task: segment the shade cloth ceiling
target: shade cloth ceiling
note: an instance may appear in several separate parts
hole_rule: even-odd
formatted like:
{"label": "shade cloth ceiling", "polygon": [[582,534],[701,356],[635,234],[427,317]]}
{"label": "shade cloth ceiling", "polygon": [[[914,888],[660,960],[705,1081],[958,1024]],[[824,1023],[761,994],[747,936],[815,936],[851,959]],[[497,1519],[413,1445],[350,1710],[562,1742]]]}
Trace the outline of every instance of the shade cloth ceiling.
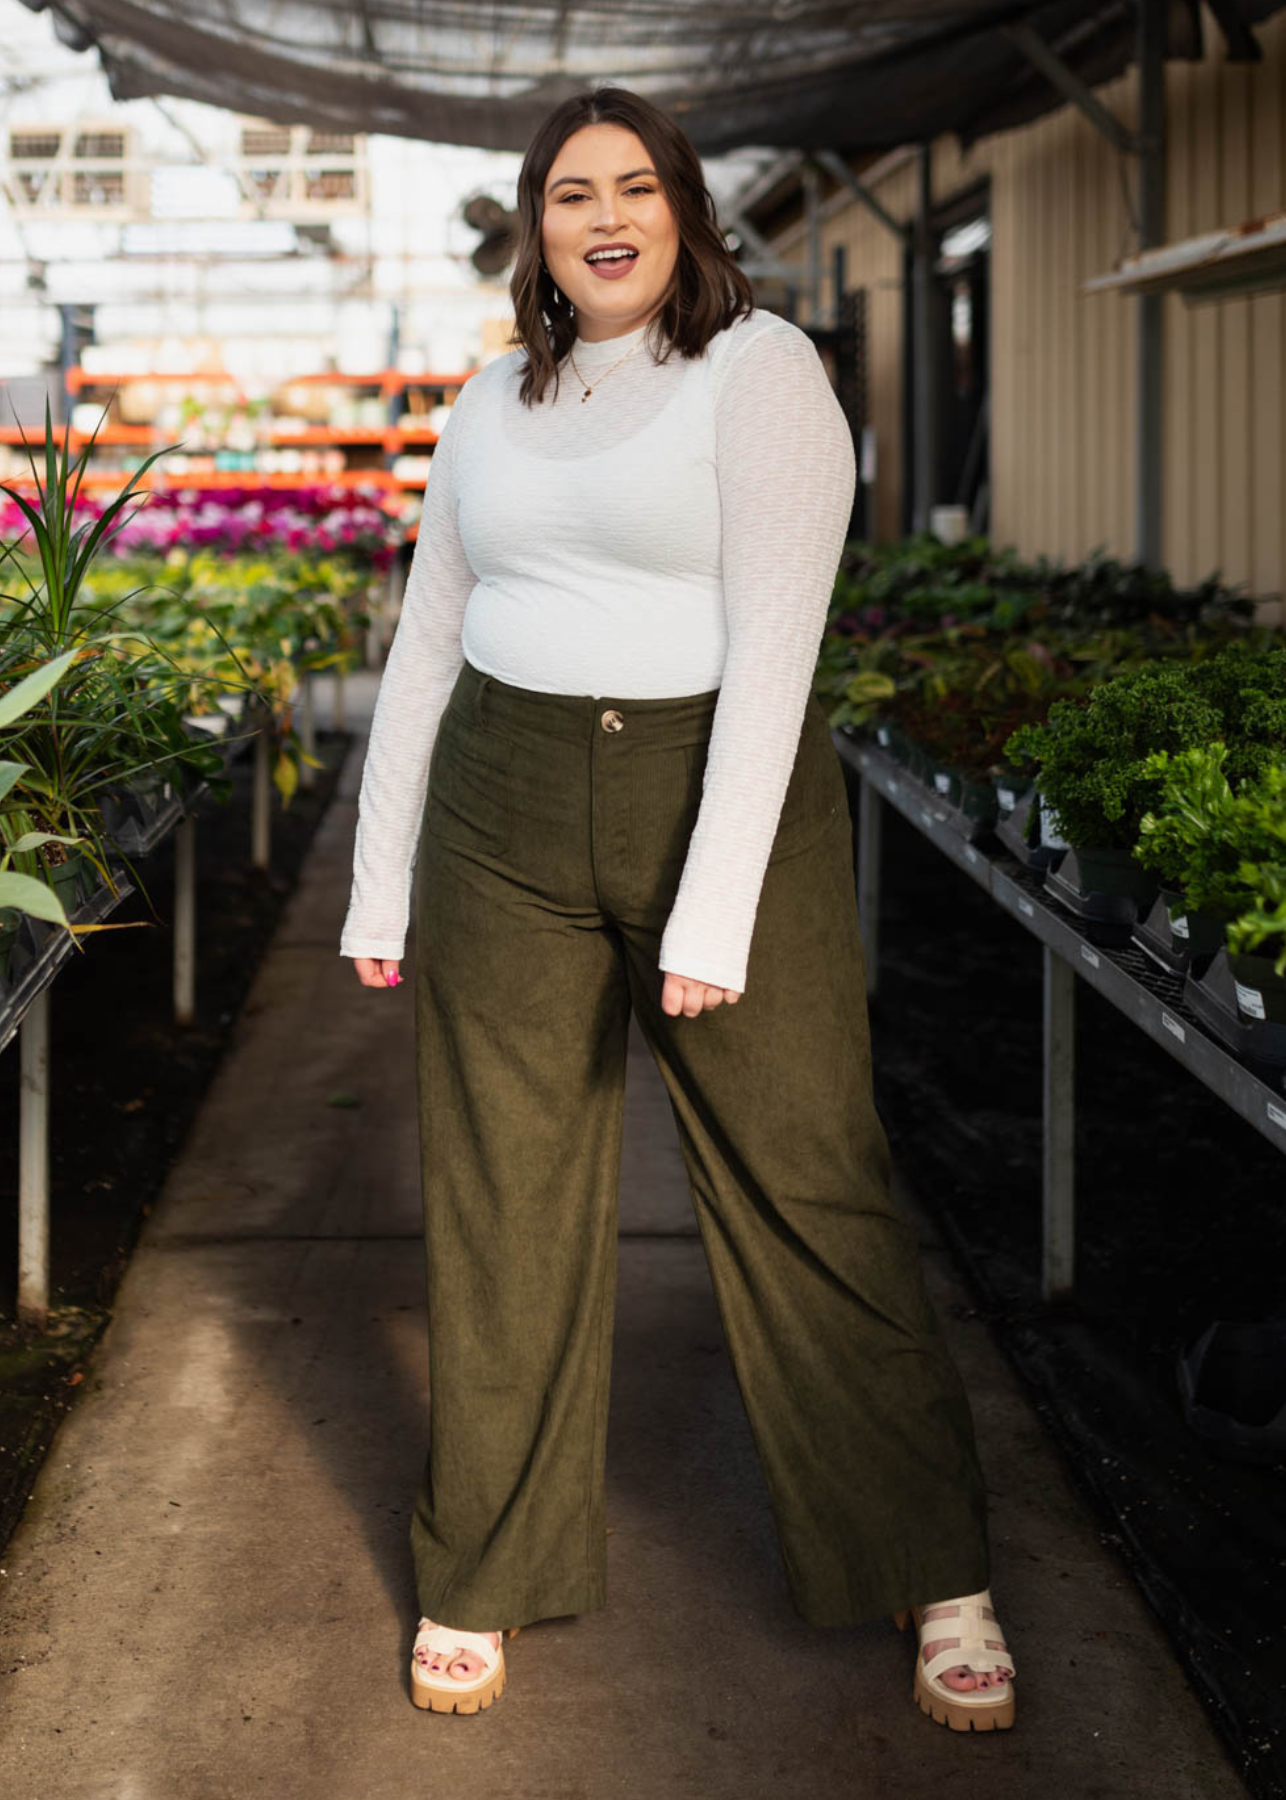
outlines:
{"label": "shade cloth ceiling", "polygon": [[[556,0],[206,0],[24,0],[33,11],[51,11],[65,43],[97,50],[116,99],[170,94],[273,120],[342,131],[377,132],[522,152],[554,103],[585,87],[613,81],[645,95],[677,119],[704,156],[756,145],[861,153],[954,131],[965,141],[1030,119],[1064,101],[998,28],[1024,18],[1091,84],[1119,74],[1133,55],[1137,11],[1131,0],[1058,0],[1033,7],[1002,0],[663,0]],[[1200,11],[1193,0],[1171,0],[1171,53],[1194,54]],[[1276,10],[1285,0],[1219,0],[1222,8],[1251,24]]]}

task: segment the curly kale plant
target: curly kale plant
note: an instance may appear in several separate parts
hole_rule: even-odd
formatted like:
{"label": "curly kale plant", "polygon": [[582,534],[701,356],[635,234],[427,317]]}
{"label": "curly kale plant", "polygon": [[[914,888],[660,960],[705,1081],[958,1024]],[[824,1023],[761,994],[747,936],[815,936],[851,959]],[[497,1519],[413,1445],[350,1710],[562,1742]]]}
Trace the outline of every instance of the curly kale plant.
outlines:
{"label": "curly kale plant", "polygon": [[1214,703],[1195,691],[1188,666],[1161,661],[1126,671],[1094,689],[1085,703],[1063,699],[1054,702],[1044,723],[1023,725],[1007,742],[1007,756],[1016,766],[1037,765],[1043,798],[1061,835],[1080,848],[1132,848],[1142,818],[1160,799],[1160,776],[1147,768],[1149,758],[1160,749],[1173,752],[1218,741],[1223,725]]}

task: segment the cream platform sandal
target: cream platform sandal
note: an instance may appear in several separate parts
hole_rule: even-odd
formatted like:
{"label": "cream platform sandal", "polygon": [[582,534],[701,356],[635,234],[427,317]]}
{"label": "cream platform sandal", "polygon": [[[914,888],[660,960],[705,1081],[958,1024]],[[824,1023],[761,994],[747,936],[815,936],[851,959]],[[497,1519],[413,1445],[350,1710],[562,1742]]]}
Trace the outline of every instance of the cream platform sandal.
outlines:
{"label": "cream platform sandal", "polygon": [[[411,1670],[411,1699],[417,1707],[439,1713],[473,1714],[489,1707],[504,1690],[506,1679],[503,1640],[517,1635],[519,1626],[499,1632],[501,1643],[493,1647],[487,1634],[432,1624],[427,1618],[421,1618],[414,1643]],[[474,1651],[482,1657],[484,1671],[471,1681],[460,1680],[445,1672],[436,1677],[428,1672],[428,1666],[438,1654],[449,1662],[462,1651]]]}
{"label": "cream platform sandal", "polygon": [[[1007,1729],[1014,1724],[1015,1706],[1012,1685],[1016,1667],[998,1620],[986,1618],[984,1609],[995,1609],[988,1589],[972,1595],[932,1603],[933,1607],[950,1606],[959,1608],[958,1616],[939,1616],[925,1623],[923,1607],[917,1606],[894,1613],[894,1622],[901,1630],[912,1616],[919,1631],[913,1697],[923,1712],[956,1731]],[[945,1670],[965,1665],[975,1672],[991,1672],[1003,1668],[1010,1670],[1010,1679],[1002,1688],[959,1691],[946,1686],[939,1678]],[[958,1639],[957,1643],[936,1653],[926,1664],[922,1653],[925,1640]],[[988,1638],[1007,1646],[1002,1652],[989,1649]]]}

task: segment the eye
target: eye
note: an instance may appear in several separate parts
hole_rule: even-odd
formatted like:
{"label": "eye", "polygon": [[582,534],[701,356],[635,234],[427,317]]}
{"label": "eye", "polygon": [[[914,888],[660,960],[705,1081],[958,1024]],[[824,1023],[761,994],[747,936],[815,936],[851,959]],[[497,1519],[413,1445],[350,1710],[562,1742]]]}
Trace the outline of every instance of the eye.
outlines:
{"label": "eye", "polygon": [[[624,191],[629,194],[639,194],[646,195],[655,191],[648,185],[638,184]],[[577,200],[588,197],[582,193],[574,192],[563,197],[559,204],[565,204],[573,200]]]}

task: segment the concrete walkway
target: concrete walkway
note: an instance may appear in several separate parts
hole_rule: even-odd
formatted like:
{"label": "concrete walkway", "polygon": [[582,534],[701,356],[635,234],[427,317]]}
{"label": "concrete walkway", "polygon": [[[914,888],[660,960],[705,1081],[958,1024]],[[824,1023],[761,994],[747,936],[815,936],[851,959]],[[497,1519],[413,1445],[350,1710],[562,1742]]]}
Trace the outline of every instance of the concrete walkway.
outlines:
{"label": "concrete walkway", "polygon": [[[1102,1800],[1220,1800],[1243,1792],[1157,1625],[1095,1528],[927,1225],[921,1224],[930,1279],[974,1403],[993,1504],[994,1587],[1020,1668],[1015,1731],[957,1738],[911,1706],[912,1642],[883,1621],[843,1632],[810,1629],[791,1612],[751,1443],[722,1343],[664,1093],[639,1038],[630,1061],[609,1479],[610,1605],[602,1613],[533,1626],[509,1647],[510,1690],[488,1714],[438,1718],[413,1710],[405,1686],[416,1613],[407,1544],[408,1510],[422,1460],[427,1391],[409,986],[390,994],[362,990],[336,946],[348,890],[362,742],[259,974],[232,1047],[127,1274],[81,1401],[61,1428],[0,1577],[0,1787],[7,1800],[227,1800],[326,1796],[328,1800],[642,1800],[849,1797]],[[370,706],[371,681],[350,685],[350,704]]]}

